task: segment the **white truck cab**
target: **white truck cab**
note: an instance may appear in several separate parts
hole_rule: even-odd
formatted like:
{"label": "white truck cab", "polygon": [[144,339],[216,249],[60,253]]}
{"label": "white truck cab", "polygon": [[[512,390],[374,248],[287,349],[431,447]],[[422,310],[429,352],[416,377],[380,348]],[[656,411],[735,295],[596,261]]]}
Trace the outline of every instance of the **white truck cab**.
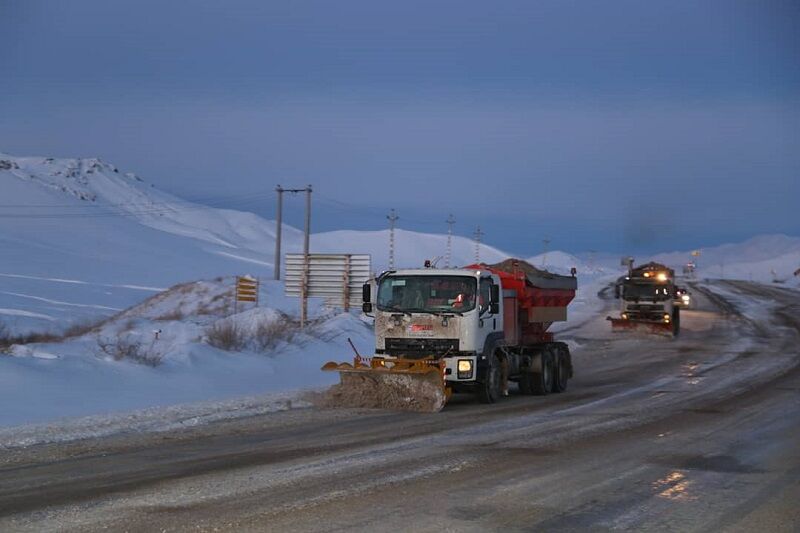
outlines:
{"label": "white truck cab", "polygon": [[426,269],[399,270],[386,272],[377,278],[373,310],[375,319],[376,356],[414,358],[434,356],[444,358],[447,364],[446,379],[450,381],[474,381],[477,375],[478,359],[483,354],[488,344],[497,344],[503,337],[503,318],[499,298],[502,289],[499,277],[487,271],[468,269]]}

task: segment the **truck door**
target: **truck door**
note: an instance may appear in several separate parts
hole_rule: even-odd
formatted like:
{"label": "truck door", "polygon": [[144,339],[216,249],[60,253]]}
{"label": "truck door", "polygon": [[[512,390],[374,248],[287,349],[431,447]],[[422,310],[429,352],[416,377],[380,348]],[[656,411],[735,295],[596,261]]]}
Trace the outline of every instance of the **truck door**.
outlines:
{"label": "truck door", "polygon": [[478,303],[480,316],[479,327],[482,334],[485,335],[496,330],[497,326],[497,316],[492,314],[490,306],[491,298],[491,290],[492,282],[491,278],[481,278],[479,288]]}

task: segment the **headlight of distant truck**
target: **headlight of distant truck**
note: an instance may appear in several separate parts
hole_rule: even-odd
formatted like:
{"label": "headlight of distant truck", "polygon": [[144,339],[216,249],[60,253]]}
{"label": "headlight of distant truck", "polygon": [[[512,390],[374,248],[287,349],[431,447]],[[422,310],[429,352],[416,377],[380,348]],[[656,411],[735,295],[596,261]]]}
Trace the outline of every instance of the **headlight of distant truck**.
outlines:
{"label": "headlight of distant truck", "polygon": [[690,296],[687,294],[685,294],[681,296],[681,298],[683,302],[688,304],[690,300]]}
{"label": "headlight of distant truck", "polygon": [[661,272],[657,274],[657,280],[663,282],[667,281],[667,274],[663,272]]}
{"label": "headlight of distant truck", "polygon": [[468,359],[459,359],[457,365],[457,375],[458,379],[468,379],[472,378],[473,370],[473,364],[472,360]]}

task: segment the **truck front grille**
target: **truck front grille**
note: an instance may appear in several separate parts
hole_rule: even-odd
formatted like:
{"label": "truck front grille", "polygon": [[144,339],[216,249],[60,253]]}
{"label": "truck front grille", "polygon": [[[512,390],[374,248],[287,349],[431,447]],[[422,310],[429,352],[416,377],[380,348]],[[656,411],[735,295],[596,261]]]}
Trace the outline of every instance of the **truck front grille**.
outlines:
{"label": "truck front grille", "polygon": [[650,312],[663,312],[665,307],[661,304],[627,304],[627,310],[631,311]]}
{"label": "truck front grille", "polygon": [[411,358],[419,358],[434,355],[444,355],[445,353],[456,354],[459,352],[459,339],[408,338],[387,338],[385,341],[385,353],[388,355],[399,356],[403,356]]}
{"label": "truck front grille", "polygon": [[665,312],[663,304],[630,304],[626,306],[626,312],[630,319],[641,320],[662,321]]}

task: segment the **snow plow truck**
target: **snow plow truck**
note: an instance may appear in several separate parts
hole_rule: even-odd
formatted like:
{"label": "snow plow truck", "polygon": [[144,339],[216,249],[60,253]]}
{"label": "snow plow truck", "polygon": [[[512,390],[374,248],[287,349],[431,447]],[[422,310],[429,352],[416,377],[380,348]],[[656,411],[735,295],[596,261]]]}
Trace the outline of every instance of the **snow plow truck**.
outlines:
{"label": "snow plow truck", "polygon": [[534,395],[563,392],[574,372],[571,357],[567,344],[555,341],[548,330],[552,323],[567,320],[567,306],[574,298],[577,285],[574,268],[571,276],[558,275],[536,268],[522,260],[510,259],[494,265],[476,264],[456,269],[425,268],[387,271],[363,288],[363,312],[374,313],[376,346],[374,354],[364,357],[357,353],[352,363],[329,362],[321,369],[339,372],[341,382],[329,391],[331,406],[384,408],[434,412],[441,410],[453,393],[471,393],[484,403],[494,403],[508,393],[509,382],[517,382],[520,393]]}
{"label": "snow plow truck", "polygon": [[620,278],[615,285],[615,297],[621,300],[620,316],[616,318],[607,317],[611,322],[613,331],[628,331],[633,330],[676,337],[680,329],[680,308],[675,305],[676,289],[673,270],[662,264],[651,262],[635,268],[631,267],[627,276]]}

